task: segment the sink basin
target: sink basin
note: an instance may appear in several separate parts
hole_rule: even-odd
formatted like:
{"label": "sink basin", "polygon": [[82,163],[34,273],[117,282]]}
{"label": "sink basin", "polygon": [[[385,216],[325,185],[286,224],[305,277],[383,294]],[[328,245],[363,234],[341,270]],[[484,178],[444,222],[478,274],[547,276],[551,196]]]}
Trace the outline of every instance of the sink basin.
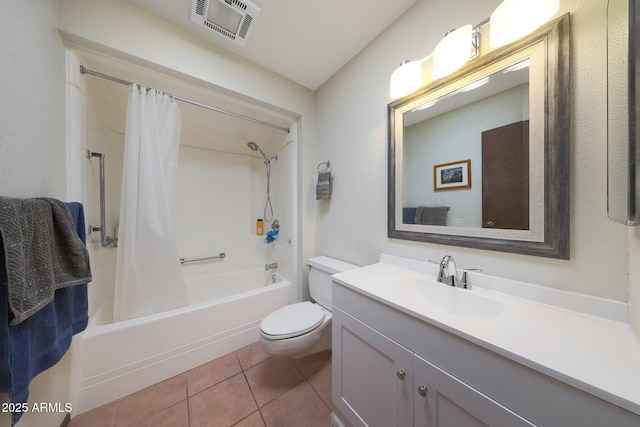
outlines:
{"label": "sink basin", "polygon": [[439,282],[416,278],[408,278],[398,280],[392,284],[391,290],[401,295],[409,301],[426,304],[439,310],[462,317],[481,319],[490,319],[496,317],[503,311],[503,307],[501,303],[480,295],[475,294],[472,290],[455,288]]}

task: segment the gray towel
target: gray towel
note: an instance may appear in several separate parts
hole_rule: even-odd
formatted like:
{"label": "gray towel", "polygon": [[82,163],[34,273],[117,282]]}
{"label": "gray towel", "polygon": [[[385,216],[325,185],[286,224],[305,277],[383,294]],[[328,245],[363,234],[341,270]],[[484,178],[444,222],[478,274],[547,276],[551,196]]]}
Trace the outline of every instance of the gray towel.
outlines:
{"label": "gray towel", "polygon": [[318,180],[316,186],[316,200],[325,199],[331,199],[332,188],[331,177],[331,172],[322,172],[318,174]]}
{"label": "gray towel", "polygon": [[449,207],[444,206],[442,207],[418,207],[416,211],[415,220],[415,224],[430,225],[447,225],[446,219],[447,217],[447,212],[449,211]]}
{"label": "gray towel", "polygon": [[88,252],[78,236],[70,211],[63,202],[51,198],[19,199],[0,197],[0,231],[4,245],[5,258],[8,280],[8,293],[9,305],[13,318],[10,325],[17,325],[53,300],[55,290],[73,285],[84,284],[91,280],[91,275]]}

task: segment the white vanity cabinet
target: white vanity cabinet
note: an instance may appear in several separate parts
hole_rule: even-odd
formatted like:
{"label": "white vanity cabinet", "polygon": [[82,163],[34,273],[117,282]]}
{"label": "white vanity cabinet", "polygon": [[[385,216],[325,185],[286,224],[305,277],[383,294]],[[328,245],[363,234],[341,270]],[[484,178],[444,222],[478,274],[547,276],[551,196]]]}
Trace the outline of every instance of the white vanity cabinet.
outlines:
{"label": "white vanity cabinet", "polygon": [[475,342],[473,338],[448,329],[446,324],[420,319],[397,306],[346,283],[333,282],[333,331],[332,394],[336,412],[345,425],[390,427],[419,426],[455,427],[490,426],[494,427],[531,426],[605,426],[609,427],[638,426],[640,419],[638,415],[547,375]]}
{"label": "white vanity cabinet", "polygon": [[352,426],[431,426],[435,427],[528,426],[532,424],[402,346],[339,309],[335,308],[333,312],[334,354],[333,368],[334,402]]}

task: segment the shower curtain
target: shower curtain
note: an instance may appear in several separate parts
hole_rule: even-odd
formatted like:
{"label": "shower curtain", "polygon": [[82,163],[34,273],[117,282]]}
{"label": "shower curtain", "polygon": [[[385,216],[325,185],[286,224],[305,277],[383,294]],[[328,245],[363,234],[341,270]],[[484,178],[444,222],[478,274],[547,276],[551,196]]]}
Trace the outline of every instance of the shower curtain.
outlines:
{"label": "shower curtain", "polygon": [[114,321],[130,319],[187,305],[186,291],[180,265],[175,232],[175,216],[178,154],[180,133],[181,113],[171,96],[133,83],[130,88],[126,123],[125,146],[116,273],[114,312]]}

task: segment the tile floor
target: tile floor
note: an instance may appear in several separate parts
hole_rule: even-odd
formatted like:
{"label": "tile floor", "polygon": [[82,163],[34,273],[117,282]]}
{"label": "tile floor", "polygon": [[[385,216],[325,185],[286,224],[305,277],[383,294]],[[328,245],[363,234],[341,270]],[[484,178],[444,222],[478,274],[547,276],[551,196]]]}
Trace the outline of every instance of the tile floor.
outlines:
{"label": "tile floor", "polygon": [[190,427],[213,426],[228,427],[317,426],[330,427],[331,401],[331,352],[327,351],[299,359],[270,357],[261,350],[259,342],[246,347],[152,386],[73,418],[68,427]]}

